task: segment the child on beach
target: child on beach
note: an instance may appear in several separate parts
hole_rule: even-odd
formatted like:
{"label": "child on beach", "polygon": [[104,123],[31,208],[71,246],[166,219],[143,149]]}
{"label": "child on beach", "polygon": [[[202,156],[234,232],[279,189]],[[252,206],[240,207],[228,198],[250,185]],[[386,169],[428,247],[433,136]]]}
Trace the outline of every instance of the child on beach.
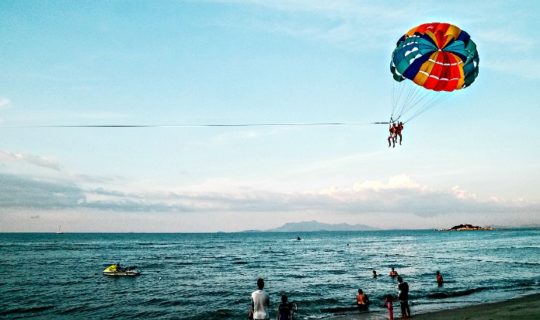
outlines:
{"label": "child on beach", "polygon": [[386,308],[388,309],[389,319],[389,320],[393,320],[393,304],[392,306],[393,299],[392,295],[386,295],[385,300],[384,300]]}

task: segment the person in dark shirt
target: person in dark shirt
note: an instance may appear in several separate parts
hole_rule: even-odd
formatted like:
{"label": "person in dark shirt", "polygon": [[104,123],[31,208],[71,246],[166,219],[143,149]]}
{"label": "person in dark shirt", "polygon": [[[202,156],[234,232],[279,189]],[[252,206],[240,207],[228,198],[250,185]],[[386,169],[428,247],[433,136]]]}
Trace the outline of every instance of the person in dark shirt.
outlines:
{"label": "person in dark shirt", "polygon": [[279,305],[278,310],[278,320],[291,320],[293,319],[293,315],[295,308],[295,304],[290,303],[289,304],[287,295],[282,295],[281,299],[282,303]]}
{"label": "person in dark shirt", "polygon": [[410,317],[410,309],[408,304],[408,300],[409,286],[407,282],[404,282],[402,277],[400,276],[399,275],[397,279],[399,283],[398,286],[399,294],[398,298],[400,302],[401,312],[402,319],[406,319]]}

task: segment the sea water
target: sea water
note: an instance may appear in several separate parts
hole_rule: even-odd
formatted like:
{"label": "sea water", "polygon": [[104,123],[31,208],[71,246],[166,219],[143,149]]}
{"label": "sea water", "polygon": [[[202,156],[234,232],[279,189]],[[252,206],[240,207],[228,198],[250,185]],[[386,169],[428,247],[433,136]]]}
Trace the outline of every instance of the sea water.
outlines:
{"label": "sea water", "polygon": [[[384,319],[383,297],[387,294],[397,294],[397,282],[387,275],[393,266],[409,284],[412,314],[485,302],[494,302],[540,291],[540,229],[513,229],[490,231],[444,232],[427,230],[401,231],[281,233],[139,234],[0,234],[0,318],[102,319],[107,318],[130,319],[160,318],[167,319],[246,319],[251,292],[255,290],[257,278],[264,278],[271,301],[273,319],[282,293],[298,305],[297,319],[320,319],[348,313],[355,314],[355,295],[359,287],[367,293],[372,303],[369,312],[358,317],[368,319]],[[102,275],[102,269],[115,262],[136,266],[142,275],[134,278],[113,278]],[[434,279],[438,269],[445,279],[444,286],[438,287]],[[381,274],[375,280],[372,276],[372,269]],[[395,312],[400,315],[397,302]]]}

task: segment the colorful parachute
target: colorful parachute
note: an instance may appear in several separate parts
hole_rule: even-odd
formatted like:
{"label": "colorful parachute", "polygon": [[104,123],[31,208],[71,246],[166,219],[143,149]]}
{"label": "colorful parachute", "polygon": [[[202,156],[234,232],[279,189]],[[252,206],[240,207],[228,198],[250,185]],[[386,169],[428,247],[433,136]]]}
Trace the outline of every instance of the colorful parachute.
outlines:
{"label": "colorful parachute", "polygon": [[410,30],[398,40],[397,45],[392,54],[391,71],[395,80],[400,81],[408,79],[425,88],[436,91],[452,91],[470,86],[478,75],[479,58],[475,43],[471,40],[469,34],[458,27],[447,23],[439,23],[433,22],[420,25]]}
{"label": "colorful parachute", "polygon": [[[410,30],[398,40],[397,45],[393,52],[390,67],[391,72],[395,80],[392,95],[392,110],[390,123],[405,116],[410,117],[405,122],[409,121],[431,108],[446,97],[442,92],[449,92],[468,87],[474,82],[479,72],[479,56],[475,44],[470,38],[469,34],[458,27],[447,23],[439,23],[435,22],[420,25]],[[412,81],[403,81],[407,79]]]}

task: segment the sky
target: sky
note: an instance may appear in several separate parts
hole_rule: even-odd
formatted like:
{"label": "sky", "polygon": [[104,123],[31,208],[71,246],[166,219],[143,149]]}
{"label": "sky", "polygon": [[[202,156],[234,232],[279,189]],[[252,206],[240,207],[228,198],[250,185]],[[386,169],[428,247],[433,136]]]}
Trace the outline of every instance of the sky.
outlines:
{"label": "sky", "polygon": [[[112,232],[229,232],[280,227],[283,223],[315,220],[326,223],[362,224],[383,229],[445,228],[462,223],[502,226],[540,225],[540,145],[537,130],[540,119],[540,68],[536,53],[540,51],[540,1],[299,1],[218,0],[214,1],[59,1],[3,0],[0,7],[0,232]],[[433,107],[405,124],[403,146],[387,148],[388,127],[371,123],[388,120],[397,92],[411,83],[396,83],[388,68],[397,39],[414,26],[433,21],[453,23],[469,33],[480,55],[480,75],[469,88],[445,95]],[[340,125],[210,127],[206,124],[325,123],[339,121]],[[154,125],[139,128],[75,127],[86,125]]]}

